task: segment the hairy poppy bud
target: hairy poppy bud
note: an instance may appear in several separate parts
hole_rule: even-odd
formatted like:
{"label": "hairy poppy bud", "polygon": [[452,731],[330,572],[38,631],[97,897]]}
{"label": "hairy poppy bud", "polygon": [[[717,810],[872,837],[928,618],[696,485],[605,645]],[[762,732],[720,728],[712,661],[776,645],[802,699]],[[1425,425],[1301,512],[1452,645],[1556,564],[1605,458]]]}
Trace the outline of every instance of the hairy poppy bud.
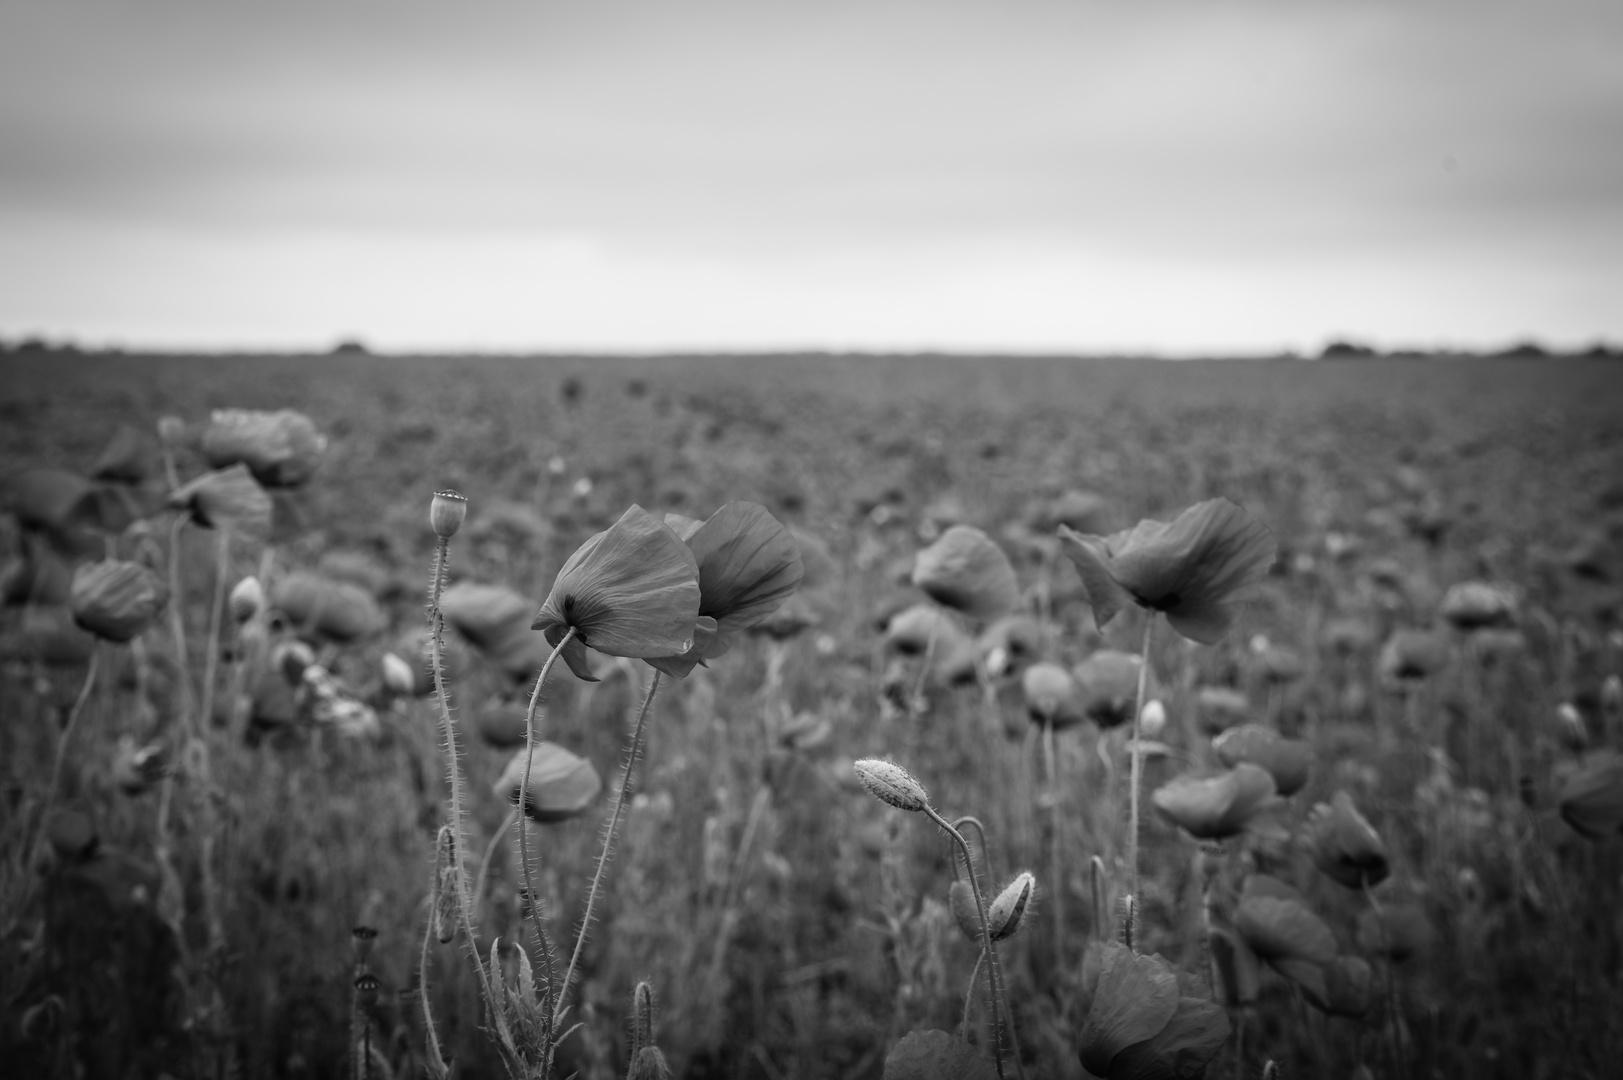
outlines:
{"label": "hairy poppy bud", "polygon": [[382,659],[383,677],[384,685],[393,693],[400,696],[415,696],[417,679],[410,665],[393,652],[385,654]]}
{"label": "hairy poppy bud", "polygon": [[993,900],[987,911],[988,929],[992,941],[1001,941],[1015,934],[1022,924],[1035,889],[1035,878],[1031,872],[1022,872]]}
{"label": "hairy poppy bud", "polygon": [[467,513],[467,498],[453,490],[447,489],[436,492],[431,503],[430,522],[435,534],[442,539],[448,539],[455,535],[464,521]]}
{"label": "hairy poppy bud", "polygon": [[235,622],[242,624],[251,620],[264,608],[265,596],[263,587],[257,578],[251,575],[243,578],[231,589],[229,596],[229,610]]}
{"label": "hairy poppy bud", "polygon": [[107,641],[128,642],[147,627],[163,609],[168,599],[168,589],[161,579],[140,564],[114,559],[81,566],[74,576],[70,594],[70,606],[75,623]]}
{"label": "hairy poppy bud", "polygon": [[453,833],[449,825],[442,825],[438,834],[436,844],[435,903],[432,916],[436,938],[442,944],[450,942],[455,936],[458,907],[456,854]]}
{"label": "hairy poppy bud", "polygon": [[911,812],[922,812],[927,808],[928,796],[921,784],[904,769],[895,763],[879,759],[862,759],[855,762],[853,767],[864,786],[874,797],[896,808]]}
{"label": "hairy poppy bud", "polygon": [[981,940],[980,920],[972,886],[967,880],[959,879],[953,882],[949,888],[948,899],[949,910],[961,931],[971,943],[979,945]]}

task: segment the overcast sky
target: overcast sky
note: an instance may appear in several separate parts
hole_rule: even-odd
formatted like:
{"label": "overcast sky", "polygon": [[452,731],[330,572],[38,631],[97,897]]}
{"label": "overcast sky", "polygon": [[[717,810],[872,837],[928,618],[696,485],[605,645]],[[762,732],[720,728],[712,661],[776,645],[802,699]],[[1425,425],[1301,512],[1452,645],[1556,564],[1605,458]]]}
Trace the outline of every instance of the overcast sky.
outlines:
{"label": "overcast sky", "polygon": [[830,0],[459,3],[268,0],[262,3],[0,0],[0,335],[70,337],[94,344],[317,348],[351,335],[383,349],[673,349],[836,348],[1198,353],[1306,351],[1342,336],[1390,347],[1494,347],[1531,336],[1560,347],[1623,339],[1623,3],[1373,0],[1230,3]]}

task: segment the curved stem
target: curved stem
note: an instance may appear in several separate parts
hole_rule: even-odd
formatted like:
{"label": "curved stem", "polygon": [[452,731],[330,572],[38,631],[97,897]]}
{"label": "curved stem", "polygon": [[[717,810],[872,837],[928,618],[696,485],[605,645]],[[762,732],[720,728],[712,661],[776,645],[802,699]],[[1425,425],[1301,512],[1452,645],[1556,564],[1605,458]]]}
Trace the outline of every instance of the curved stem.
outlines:
{"label": "curved stem", "polygon": [[[1141,747],[1141,718],[1147,686],[1147,678],[1150,662],[1150,646],[1155,623],[1154,615],[1150,613],[1146,618],[1134,710],[1130,759],[1130,799],[1128,856],[1130,867],[1130,900],[1125,916],[1130,922],[1134,920],[1135,912],[1141,910],[1139,852]],[[1135,928],[1129,928],[1129,939],[1133,942],[1135,952],[1138,935]]]}
{"label": "curved stem", "polygon": [[[430,1077],[444,1076],[444,1059],[438,1038],[429,998],[428,964],[430,952],[430,942],[434,932],[434,917],[431,909],[425,923],[425,930],[419,957],[419,985],[418,990],[421,1000],[423,1019],[427,1037],[427,1051],[431,1059],[427,1066]],[[434,898],[430,896],[431,907]]]}
{"label": "curved stem", "polygon": [[213,723],[214,693],[218,662],[221,616],[226,597],[225,581],[229,566],[230,531],[221,528],[218,535],[215,586],[209,618],[200,711],[200,730],[207,730]]}
{"label": "curved stem", "polygon": [[482,900],[490,866],[495,852],[507,830],[511,828],[519,811],[516,805],[508,814],[493,835],[486,848],[474,880],[472,895],[473,901],[477,904]]}
{"label": "curved stem", "polygon": [[506,1034],[505,1018],[495,1007],[491,984],[477,940],[463,854],[464,836],[464,812],[462,804],[460,757],[444,679],[442,656],[443,620],[440,604],[446,573],[448,540],[440,538],[436,549],[430,587],[430,656],[436,700],[445,737],[448,762],[452,840],[451,860],[463,930],[478,973],[484,997],[494,1021],[502,1035]]}
{"label": "curved stem", "polygon": [[982,932],[982,954],[986,961],[991,992],[991,1003],[994,1061],[1000,1080],[1004,1077],[1002,1058],[1002,1022],[1001,989],[995,952],[993,948],[983,895],[973,865],[970,851],[964,836],[931,807],[925,804],[923,811],[955,841],[969,868],[969,879],[976,904]]}
{"label": "curved stem", "polygon": [[591,922],[592,909],[599,892],[639,753],[641,740],[650,706],[661,679],[661,672],[655,670],[639,711],[624,771],[607,832],[587,899],[586,907],[568,967],[558,994],[553,1017],[554,1028],[560,1023],[574,974]]}
{"label": "curved stem", "polygon": [[531,922],[537,938],[537,948],[542,968],[542,981],[548,992],[552,991],[552,953],[551,942],[541,921],[540,898],[535,888],[528,851],[527,804],[530,777],[533,766],[535,719],[540,702],[540,696],[552,668],[563,651],[577,636],[578,630],[571,626],[543,664],[532,693],[526,716],[526,762],[520,785],[518,805],[519,812],[515,819],[518,836],[521,866]]}
{"label": "curved stem", "polygon": [[980,970],[985,958],[985,952],[977,954],[976,961],[969,979],[964,1001],[962,1021],[960,1026],[963,1038],[967,1041],[970,1028],[971,1013],[975,987],[978,980]]}

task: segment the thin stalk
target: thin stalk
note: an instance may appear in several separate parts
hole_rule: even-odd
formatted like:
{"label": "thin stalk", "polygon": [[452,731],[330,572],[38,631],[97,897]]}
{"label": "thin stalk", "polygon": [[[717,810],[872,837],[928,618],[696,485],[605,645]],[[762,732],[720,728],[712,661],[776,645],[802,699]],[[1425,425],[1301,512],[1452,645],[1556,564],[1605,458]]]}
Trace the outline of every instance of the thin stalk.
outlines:
{"label": "thin stalk", "polygon": [[560,1023],[567,1000],[574,973],[590,926],[592,911],[611,851],[640,749],[641,740],[650,706],[661,680],[661,672],[655,670],[639,711],[625,767],[606,835],[588,896],[586,907],[568,967],[556,1001],[553,1017],[554,1028]]}
{"label": "thin stalk", "polygon": [[1062,822],[1059,805],[1060,794],[1057,781],[1056,740],[1054,726],[1052,722],[1043,725],[1043,752],[1048,801],[1050,838],[1049,851],[1049,875],[1052,885],[1050,896],[1053,925],[1053,948],[1056,959],[1062,959],[1064,918],[1063,903],[1065,890],[1060,866],[1062,841],[1060,836]]}
{"label": "thin stalk", "polygon": [[440,602],[445,580],[448,555],[448,539],[440,538],[435,552],[430,589],[431,666],[434,680],[435,694],[447,748],[452,838],[452,860],[463,930],[478,973],[485,1000],[505,1046],[508,1041],[504,1016],[494,1006],[495,1000],[490,979],[478,944],[463,857],[464,827],[459,752],[444,679],[442,656],[443,619]]}
{"label": "thin stalk", "polygon": [[445,1075],[444,1060],[436,1029],[429,999],[428,965],[431,939],[434,935],[434,917],[432,909],[433,899],[431,895],[429,916],[425,921],[425,930],[419,958],[419,993],[421,1000],[423,1019],[427,1036],[428,1052],[431,1058],[427,1070],[432,1078]]}
{"label": "thin stalk", "polygon": [[186,522],[185,514],[177,514],[172,524],[169,547],[169,584],[170,596],[169,609],[177,669],[183,675],[178,680],[181,692],[181,717],[183,731],[191,733],[191,722],[192,691],[189,679],[184,676],[189,667],[182,610],[184,606],[180,568],[181,531]]}
{"label": "thin stalk", "polygon": [[975,964],[972,970],[965,996],[961,1026],[963,1037],[967,1040],[970,1029],[971,1013],[975,988],[985,956],[984,952],[977,953]]}
{"label": "thin stalk", "polygon": [[494,833],[486,848],[476,875],[472,892],[473,899],[476,904],[482,901],[489,871],[495,852],[507,830],[512,827],[514,821],[520,810],[515,806]]}
{"label": "thin stalk", "polygon": [[571,626],[543,664],[531,696],[526,716],[526,763],[520,786],[518,806],[520,812],[516,818],[522,873],[527,897],[531,922],[536,934],[542,969],[542,982],[551,992],[552,986],[552,946],[541,920],[539,895],[534,885],[531,865],[528,853],[527,804],[530,776],[533,765],[535,718],[539,706],[541,693],[552,668],[562,652],[577,636],[577,628]]}
{"label": "thin stalk", "polygon": [[962,834],[926,803],[922,811],[955,841],[969,869],[969,879],[976,904],[982,932],[982,954],[986,961],[991,989],[991,1002],[994,1061],[999,1080],[1003,1080],[1001,985],[983,895],[975,872],[969,847]]}
{"label": "thin stalk", "polygon": [[[1146,617],[1132,726],[1132,746],[1130,758],[1130,801],[1128,849],[1131,895],[1126,917],[1131,923],[1135,911],[1141,910],[1139,851],[1141,746],[1141,718],[1147,686],[1147,677],[1150,661],[1150,648],[1155,621],[1153,614]],[[1138,935],[1130,930],[1129,937],[1136,944]]]}
{"label": "thin stalk", "polygon": [[218,661],[221,618],[226,596],[225,584],[229,566],[230,531],[221,528],[218,535],[214,596],[209,618],[200,711],[202,728],[206,728],[214,722],[212,714]]}
{"label": "thin stalk", "polygon": [[84,682],[71,708],[65,725],[59,739],[45,798],[34,826],[34,837],[26,849],[25,867],[32,867],[34,853],[43,832],[57,793],[68,744],[87,703],[97,678],[101,653],[105,645],[98,640],[93,647]]}

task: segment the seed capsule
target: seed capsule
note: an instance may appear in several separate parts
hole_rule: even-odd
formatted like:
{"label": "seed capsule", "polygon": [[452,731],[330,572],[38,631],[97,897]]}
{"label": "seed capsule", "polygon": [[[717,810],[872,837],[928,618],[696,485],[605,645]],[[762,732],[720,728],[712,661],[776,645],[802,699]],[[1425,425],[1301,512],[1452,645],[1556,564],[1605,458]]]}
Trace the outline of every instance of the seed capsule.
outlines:
{"label": "seed capsule", "polygon": [[467,498],[455,491],[447,489],[435,493],[431,504],[430,519],[431,525],[436,535],[442,539],[448,539],[455,535],[465,519],[467,511]]}

